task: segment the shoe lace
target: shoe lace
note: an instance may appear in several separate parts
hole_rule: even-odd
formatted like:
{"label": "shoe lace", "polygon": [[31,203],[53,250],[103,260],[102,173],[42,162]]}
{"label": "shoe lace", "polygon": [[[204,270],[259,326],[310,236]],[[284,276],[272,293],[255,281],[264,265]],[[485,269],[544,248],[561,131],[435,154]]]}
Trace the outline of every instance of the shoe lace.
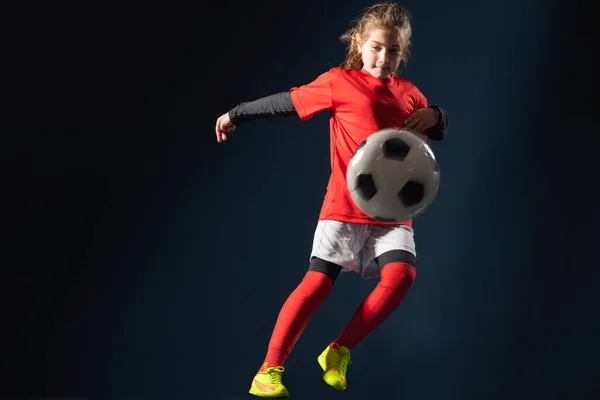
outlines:
{"label": "shoe lace", "polygon": [[341,352],[337,352],[333,353],[334,361],[337,365],[337,370],[339,374],[344,375],[346,374],[347,368],[347,366],[352,363],[351,362],[350,354]]}
{"label": "shoe lace", "polygon": [[269,383],[272,384],[280,384],[282,381],[282,373],[284,372],[284,368],[279,366],[280,367],[270,367],[266,369],[265,368],[265,373],[268,377]]}
{"label": "shoe lace", "polygon": [[345,376],[348,364],[352,361],[350,361],[350,356],[347,354],[345,354],[341,356],[339,368],[338,367],[339,372]]}

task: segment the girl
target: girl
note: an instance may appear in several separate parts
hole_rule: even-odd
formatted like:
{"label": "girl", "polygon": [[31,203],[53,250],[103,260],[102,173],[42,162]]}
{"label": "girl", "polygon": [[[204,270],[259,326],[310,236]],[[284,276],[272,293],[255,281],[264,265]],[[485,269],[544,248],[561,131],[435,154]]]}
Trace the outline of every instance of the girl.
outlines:
{"label": "girl", "polygon": [[328,345],[318,358],[325,382],[338,390],[346,389],[346,369],[350,361],[350,352],[393,312],[410,288],[416,276],[416,253],[411,221],[392,223],[374,221],[358,209],[349,195],[345,179],[347,165],[357,147],[372,133],[390,127],[404,128],[434,140],[444,140],[448,125],[446,113],[437,106],[429,105],[423,94],[411,82],[396,75],[401,63],[407,61],[411,35],[410,14],[398,4],[375,4],[367,9],[352,28],[340,38],[349,43],[347,56],[341,67],[332,68],[308,84],[251,102],[241,104],[219,118],[216,123],[216,136],[219,143],[228,139],[228,135],[241,123],[260,118],[275,116],[297,116],[306,121],[321,110],[330,112],[331,175],[315,232],[308,270],[300,284],[290,295],[280,311],[263,363],[251,384],[250,393],[263,398],[288,397],[288,392],[282,381],[283,364],[313,313],[328,295],[339,273],[343,270],[359,272],[362,268],[358,253],[362,251],[363,277],[380,276],[380,282],[366,298],[340,336]]}

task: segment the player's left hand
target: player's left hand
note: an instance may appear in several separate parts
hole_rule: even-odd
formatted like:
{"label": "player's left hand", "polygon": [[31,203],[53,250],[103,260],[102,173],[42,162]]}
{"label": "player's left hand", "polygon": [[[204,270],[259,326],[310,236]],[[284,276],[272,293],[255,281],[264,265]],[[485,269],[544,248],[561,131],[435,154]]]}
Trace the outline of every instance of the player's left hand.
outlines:
{"label": "player's left hand", "polygon": [[405,121],[405,128],[411,132],[417,134],[425,131],[437,125],[438,121],[438,114],[434,109],[430,108],[422,108],[412,113]]}

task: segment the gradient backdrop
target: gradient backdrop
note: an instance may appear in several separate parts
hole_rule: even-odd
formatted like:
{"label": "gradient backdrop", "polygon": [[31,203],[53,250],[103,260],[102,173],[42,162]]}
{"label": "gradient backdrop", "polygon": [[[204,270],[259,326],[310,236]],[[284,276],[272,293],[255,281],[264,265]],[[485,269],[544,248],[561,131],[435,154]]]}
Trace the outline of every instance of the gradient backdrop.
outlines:
{"label": "gradient backdrop", "polygon": [[[313,233],[329,174],[327,114],[302,123],[298,118],[263,120],[241,127],[221,146],[214,139],[215,118],[238,104],[306,83],[343,60],[344,48],[338,37],[367,2],[355,0],[339,3],[329,0],[295,2],[214,0],[208,3],[145,5],[40,4],[35,8],[8,8],[6,111],[1,145],[4,179],[2,290],[1,392],[9,398],[152,399],[245,399],[251,379],[261,363],[279,308],[306,271]],[[340,394],[322,383],[316,358],[326,344],[337,336],[376,281],[361,281],[357,275],[344,275],[310,322],[286,365],[285,381],[295,399],[583,400],[600,398],[598,260],[596,254],[599,222],[596,154],[596,65],[591,59],[593,21],[583,5],[538,0],[474,1],[404,1],[414,16],[412,58],[402,75],[417,84],[432,103],[443,105],[450,117],[448,141],[432,144],[443,171],[440,193],[427,212],[414,222],[419,256],[417,281],[396,313],[354,351],[347,392]]]}

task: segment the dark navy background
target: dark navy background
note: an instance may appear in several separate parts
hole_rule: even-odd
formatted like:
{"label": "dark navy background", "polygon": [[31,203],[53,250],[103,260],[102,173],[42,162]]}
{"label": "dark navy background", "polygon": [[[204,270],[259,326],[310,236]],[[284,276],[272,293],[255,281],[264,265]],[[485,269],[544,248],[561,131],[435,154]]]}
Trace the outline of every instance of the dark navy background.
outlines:
{"label": "dark navy background", "polygon": [[[343,60],[344,48],[338,37],[367,2],[306,1],[287,4],[273,1],[234,3],[226,0],[184,5],[67,5],[7,6],[3,86],[7,102],[2,117],[3,229],[0,360],[4,363],[0,392],[11,398],[152,399],[243,399],[262,360],[279,308],[306,271],[314,229],[329,174],[328,115],[322,114],[305,123],[296,118],[261,120],[241,127],[221,146],[214,139],[215,118],[238,104],[306,83]],[[414,221],[419,257],[417,281],[396,313],[354,351],[347,392],[339,395],[321,381],[316,357],[339,333],[376,281],[361,281],[357,275],[344,275],[311,321],[286,364],[285,381],[294,399],[472,399],[579,400],[600,398],[597,226],[600,220],[596,187],[598,182],[595,65],[591,60],[593,22],[583,4],[536,1],[407,1],[403,3],[414,15],[412,57],[402,75],[415,83],[430,100],[449,111],[450,131],[446,142],[432,144],[442,170],[441,192],[426,213]]]}

